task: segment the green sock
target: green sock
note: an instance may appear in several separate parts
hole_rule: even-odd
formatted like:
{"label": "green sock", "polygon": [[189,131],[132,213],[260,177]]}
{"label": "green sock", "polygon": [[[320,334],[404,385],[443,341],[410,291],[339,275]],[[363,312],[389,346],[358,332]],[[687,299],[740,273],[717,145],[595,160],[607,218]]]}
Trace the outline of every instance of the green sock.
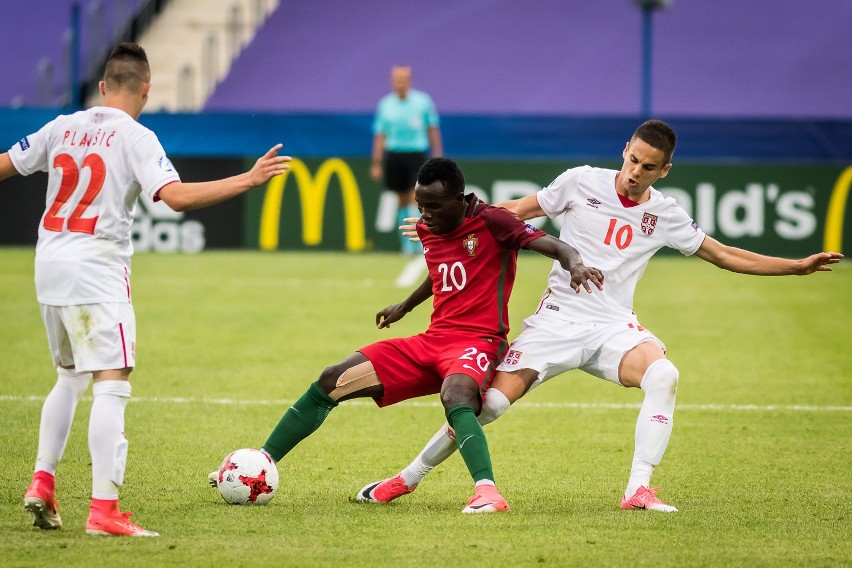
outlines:
{"label": "green sock", "polygon": [[494,476],[488,447],[484,432],[472,408],[466,405],[456,405],[447,412],[448,422],[455,432],[455,439],[467,467],[475,483],[484,479],[494,480]]}
{"label": "green sock", "polygon": [[270,435],[263,448],[276,462],[280,460],[301,441],[318,429],[331,411],[338,403],[331,399],[315,381],[296,403],[286,412]]}

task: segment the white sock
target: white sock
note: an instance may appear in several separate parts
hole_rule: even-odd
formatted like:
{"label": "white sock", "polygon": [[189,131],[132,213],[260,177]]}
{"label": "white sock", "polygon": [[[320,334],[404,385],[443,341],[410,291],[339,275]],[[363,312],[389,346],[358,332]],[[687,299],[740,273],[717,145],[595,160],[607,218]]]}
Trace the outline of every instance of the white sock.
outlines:
{"label": "white sock", "polygon": [[40,422],[38,451],[35,466],[35,471],[42,470],[54,475],[65,449],[78,402],[87,388],[92,377],[91,373],[76,373],[72,370],[59,367],[57,371],[58,375],[56,384],[46,398],[43,405]]}
{"label": "white sock", "polygon": [[458,448],[454,438],[454,433],[446,422],[433,436],[414,460],[402,470],[401,475],[407,486],[411,488],[419,484],[432,468],[441,463],[452,455]]}
{"label": "white sock", "polygon": [[[447,459],[458,449],[452,428],[446,422],[429,441],[417,457],[407,467],[402,470],[401,475],[404,481],[409,488],[413,487],[420,483],[433,468]],[[486,394],[482,409],[478,418],[480,424],[484,426],[494,421],[507,411],[510,406],[509,400],[501,391],[494,389],[489,389]]]}
{"label": "white sock", "polygon": [[506,412],[510,408],[511,403],[504,393],[493,388],[486,391],[484,402],[478,420],[482,426],[484,426],[496,420]]}
{"label": "white sock", "polygon": [[125,380],[106,380],[95,382],[93,388],[94,399],[92,405],[89,428],[89,448],[91,453],[93,486],[92,497],[96,499],[113,500],[118,499],[118,489],[122,484],[126,466],[127,450],[127,441],[124,435],[124,413],[131,394],[131,384]]}
{"label": "white sock", "polygon": [[625,494],[629,499],[640,486],[650,487],[650,478],[655,466],[660,463],[669,441],[673,425],[673,417],[679,373],[676,367],[668,359],[660,359],[649,366],[640,384],[641,389],[646,393],[637,421],[635,433],[635,449],[630,477]]}

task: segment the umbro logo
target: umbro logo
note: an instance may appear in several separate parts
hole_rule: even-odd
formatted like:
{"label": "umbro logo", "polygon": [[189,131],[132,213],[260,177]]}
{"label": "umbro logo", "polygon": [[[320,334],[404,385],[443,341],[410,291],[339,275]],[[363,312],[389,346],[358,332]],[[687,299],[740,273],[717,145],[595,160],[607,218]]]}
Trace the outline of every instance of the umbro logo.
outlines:
{"label": "umbro logo", "polygon": [[587,204],[592,207],[597,209],[601,202],[595,198],[588,198],[587,200]]}

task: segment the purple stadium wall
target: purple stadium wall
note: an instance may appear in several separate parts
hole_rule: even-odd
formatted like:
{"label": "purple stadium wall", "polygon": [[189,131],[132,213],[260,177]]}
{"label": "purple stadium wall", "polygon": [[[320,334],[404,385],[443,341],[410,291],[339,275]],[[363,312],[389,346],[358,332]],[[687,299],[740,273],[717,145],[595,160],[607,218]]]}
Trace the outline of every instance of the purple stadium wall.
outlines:
{"label": "purple stadium wall", "polygon": [[[388,68],[395,63],[409,63],[414,68],[414,84],[433,95],[440,112],[626,115],[640,112],[642,14],[630,0],[534,0],[409,0],[400,3],[381,0],[313,0],[300,2],[282,2],[209,101],[207,110],[371,112],[379,97],[388,91]],[[848,45],[852,6],[849,0],[771,0],[674,0],[671,8],[654,16],[652,112],[661,115],[852,118],[852,51]]]}

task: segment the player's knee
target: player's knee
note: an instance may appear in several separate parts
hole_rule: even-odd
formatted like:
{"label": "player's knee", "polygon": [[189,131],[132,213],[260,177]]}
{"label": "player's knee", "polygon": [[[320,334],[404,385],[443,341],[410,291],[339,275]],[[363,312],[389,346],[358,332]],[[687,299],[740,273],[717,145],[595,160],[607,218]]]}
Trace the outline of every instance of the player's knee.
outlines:
{"label": "player's knee", "polygon": [[480,424],[484,426],[494,421],[507,411],[510,407],[511,403],[504,393],[496,389],[492,388],[487,391],[479,417]]}
{"label": "player's knee", "polygon": [[57,384],[70,390],[74,395],[78,402],[82,396],[87,390],[92,378],[92,373],[76,373],[74,370],[61,367],[57,367]]}
{"label": "player's knee", "polygon": [[[478,388],[471,388],[469,385],[457,382],[451,382],[445,381],[445,382],[440,394],[440,400],[446,412],[459,405],[465,405],[471,407],[475,412],[479,412],[482,404]],[[469,381],[472,385],[476,386],[475,382]]]}
{"label": "player's knee", "polygon": [[381,385],[374,367],[370,361],[366,361],[347,367],[341,364],[326,368],[321,375],[318,384],[333,400],[339,401],[348,396],[370,391]]}
{"label": "player's knee", "polygon": [[130,382],[125,380],[103,380],[101,381],[96,381],[93,390],[94,396],[108,395],[124,399],[130,399],[132,390]]}
{"label": "player's knee", "polygon": [[330,394],[334,389],[338,379],[344,370],[339,369],[339,365],[334,365],[325,368],[316,382],[326,394]]}
{"label": "player's knee", "polygon": [[640,386],[644,391],[648,392],[652,391],[666,393],[673,397],[676,395],[679,378],[679,372],[676,366],[668,359],[661,359],[651,363],[645,373]]}

